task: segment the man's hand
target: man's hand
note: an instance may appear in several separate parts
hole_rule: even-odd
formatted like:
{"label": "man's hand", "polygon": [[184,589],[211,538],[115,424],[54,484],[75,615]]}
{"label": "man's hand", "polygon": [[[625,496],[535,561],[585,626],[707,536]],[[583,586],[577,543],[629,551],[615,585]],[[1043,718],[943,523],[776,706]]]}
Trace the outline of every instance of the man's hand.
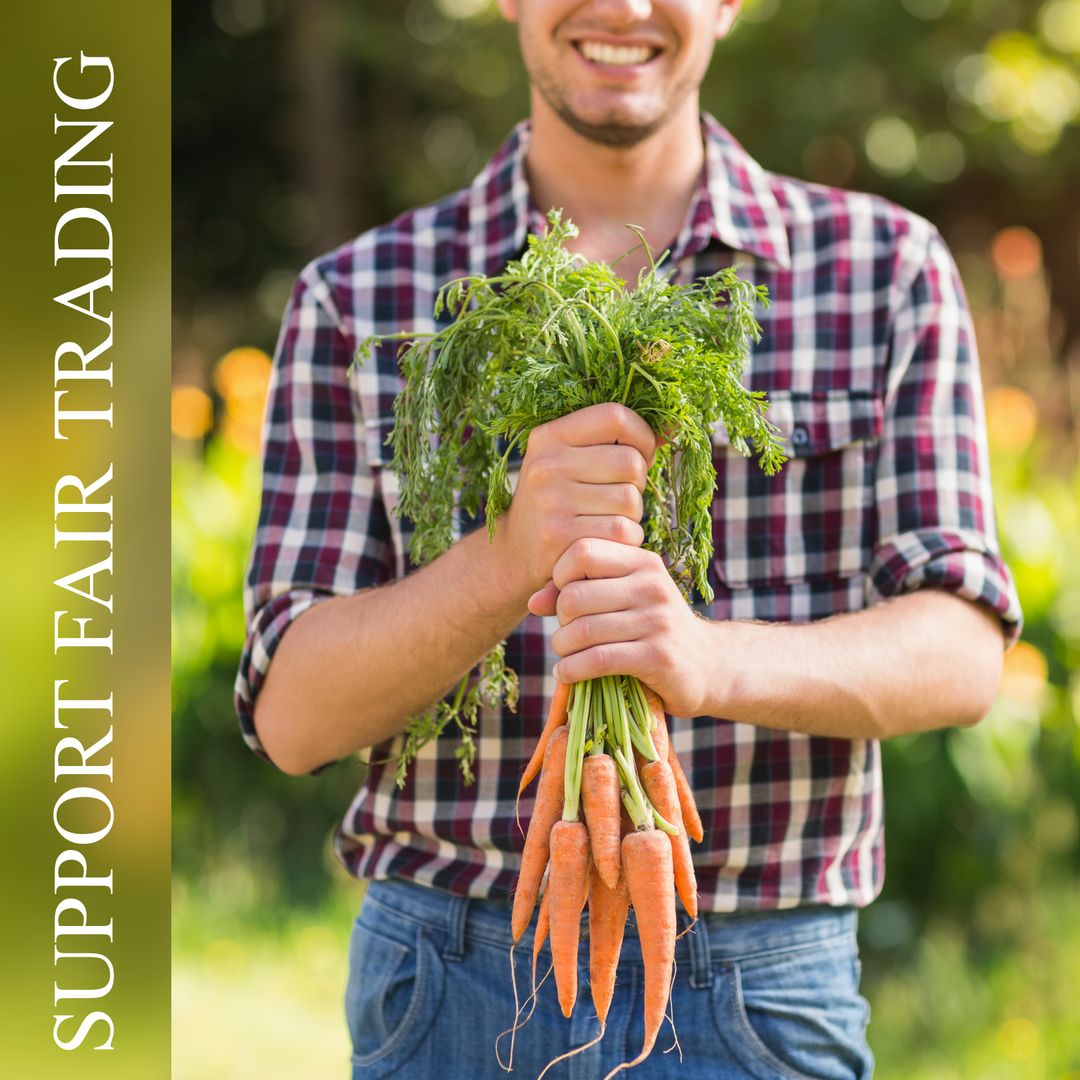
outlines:
{"label": "man's hand", "polygon": [[841,738],[877,738],[976,722],[989,710],[1000,676],[1002,657],[1001,624],[994,613],[961,598],[930,588],[861,610],[806,624],[711,621],[696,616],[686,604],[657,554],[605,540],[586,539],[575,542],[555,565],[552,581],[529,598],[529,610],[538,615],[558,615],[560,625],[552,644],[560,657],[555,676],[564,683],[610,674],[635,675],[661,695],[668,712],[681,716],[710,715],[776,729]]}
{"label": "man's hand", "polygon": [[561,628],[552,637],[553,648],[561,658],[555,673],[561,682],[574,682],[611,674],[635,675],[660,695],[669,711],[682,716],[698,715],[705,703],[708,677],[714,666],[709,655],[708,623],[692,613],[657,553],[601,539],[584,539],[574,542],[553,567],[553,582],[531,596],[528,609],[536,615],[558,615]]}
{"label": "man's hand", "polygon": [[635,549],[642,543],[644,534],[639,523],[643,513],[642,494],[658,442],[647,424],[637,413],[615,403],[587,407],[540,426],[532,431],[511,505],[501,522],[498,536],[508,564],[526,576],[524,584],[531,593],[552,579],[555,563],[574,542],[585,537],[600,538]]}

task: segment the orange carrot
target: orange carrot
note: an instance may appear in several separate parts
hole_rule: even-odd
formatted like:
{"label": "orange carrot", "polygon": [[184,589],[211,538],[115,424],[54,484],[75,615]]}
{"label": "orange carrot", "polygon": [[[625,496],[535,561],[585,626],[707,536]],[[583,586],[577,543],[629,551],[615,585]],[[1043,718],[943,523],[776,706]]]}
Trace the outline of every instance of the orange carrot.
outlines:
{"label": "orange carrot", "polygon": [[532,971],[533,991],[535,995],[536,987],[536,972],[539,955],[543,945],[548,936],[550,925],[550,888],[543,893],[540,904],[537,920],[537,926],[534,935],[532,963]]}
{"label": "orange carrot", "polygon": [[691,786],[687,778],[674,748],[669,747],[668,762],[671,768],[676,784],[681,815],[687,834],[699,844],[703,839],[703,826],[693,794]]}
{"label": "orange carrot", "polygon": [[552,957],[559,1000],[564,1016],[570,1018],[577,994],[578,950],[580,934],[580,920],[587,896],[589,837],[584,823],[559,820],[552,827],[550,837],[551,860],[548,892],[550,896],[550,932]]}
{"label": "orange carrot", "polygon": [[660,758],[664,759],[668,756],[669,736],[665,708],[660,698],[649,688],[643,684],[643,688],[646,700],[649,705],[653,720],[653,726],[650,732],[653,743]]}
{"label": "orange carrot", "polygon": [[[645,792],[655,809],[670,822],[681,824],[679,801],[675,780],[668,761],[658,760],[644,766],[639,773]],[[677,835],[668,835],[672,851],[675,885],[683,904],[691,918],[697,918],[696,879],[691,859],[690,847],[685,828],[680,827]]]}
{"label": "orange carrot", "polygon": [[589,895],[590,961],[590,982],[592,998],[600,1024],[604,1027],[613,995],[617,971],[629,906],[629,896],[624,875],[619,873],[615,890],[608,887],[594,861],[590,866]]}
{"label": "orange carrot", "polygon": [[643,1061],[652,1050],[665,1015],[673,971],[676,927],[671,846],[665,833],[657,829],[635,831],[624,838],[622,844],[622,863],[631,902],[635,912],[645,971],[645,1038],[642,1051],[636,1059],[618,1068],[629,1068]]}
{"label": "orange carrot", "polygon": [[589,834],[593,859],[602,879],[609,889],[616,889],[619,876],[620,852],[620,812],[622,808],[616,764],[613,758],[606,754],[588,754],[584,759],[582,769],[581,794],[584,816]]}
{"label": "orange carrot", "polygon": [[[699,843],[703,841],[703,827],[691,787],[669,737],[664,706],[662,700],[646,685],[642,684],[646,699],[657,722],[656,727],[651,732],[654,744],[661,759],[667,759],[675,778],[681,817],[689,837]],[[669,818],[672,822],[677,819]]]}
{"label": "orange carrot", "polygon": [[512,910],[512,934],[514,942],[518,941],[531,920],[540,884],[549,856],[549,838],[552,827],[561,815],[563,803],[563,784],[567,743],[566,727],[557,730],[549,742],[521,861],[521,867]]}
{"label": "orange carrot", "polygon": [[519,798],[540,769],[546,753],[547,746],[554,732],[561,726],[565,726],[567,719],[567,708],[571,684],[557,682],[544,728],[519,783],[518,796]]}

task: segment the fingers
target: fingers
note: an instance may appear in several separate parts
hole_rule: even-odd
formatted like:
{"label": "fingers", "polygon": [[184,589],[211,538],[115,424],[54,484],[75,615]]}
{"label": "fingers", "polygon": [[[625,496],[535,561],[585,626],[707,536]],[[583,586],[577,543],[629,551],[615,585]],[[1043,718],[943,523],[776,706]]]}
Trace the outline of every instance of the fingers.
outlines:
{"label": "fingers", "polygon": [[645,604],[663,603],[666,598],[663,580],[657,580],[639,575],[571,581],[560,590],[551,580],[528,599],[528,611],[537,616],[557,615],[561,626],[583,616],[630,610]]}
{"label": "fingers", "polygon": [[649,645],[641,641],[598,645],[570,655],[559,661],[554,668],[554,676],[560,683],[575,683],[606,675],[630,674],[647,679],[651,670]]}
{"label": "fingers", "polygon": [[573,448],[573,477],[580,482],[602,485],[632,485],[639,493],[644,490],[648,475],[648,462],[635,447],[612,444],[602,444]]}
{"label": "fingers", "polygon": [[556,614],[559,591],[551,581],[531,595],[527,604],[529,612],[537,616],[550,616]]}
{"label": "fingers", "polygon": [[[658,555],[610,538],[601,538],[598,532],[589,530],[584,537],[573,542],[556,562],[552,572],[552,580],[560,591],[571,582],[582,579],[617,578],[646,567],[653,560],[662,567],[662,561]],[[632,524],[626,518],[614,518],[613,522]],[[582,521],[601,521],[602,519],[583,518]]]}
{"label": "fingers", "polygon": [[609,486],[632,487],[640,494],[647,484],[648,467],[642,455],[632,447],[612,444],[578,447],[559,445],[546,448],[531,444],[522,469],[528,472],[532,481],[546,484],[559,481],[582,484],[591,487]]}
{"label": "fingers", "polygon": [[577,618],[594,614],[627,610],[639,605],[641,601],[640,592],[634,593],[635,584],[640,586],[641,582],[628,575],[623,577],[569,582],[561,591],[551,586],[555,598],[553,614],[558,616],[560,624],[564,625]]}
{"label": "fingers", "polygon": [[537,428],[530,437],[530,443],[539,433],[543,441],[560,441],[567,445],[582,447],[606,443],[632,446],[651,467],[655,452],[656,440],[651,428],[642,417],[624,406],[614,403],[604,403],[578,410]]}
{"label": "fingers", "polygon": [[592,647],[639,640],[645,633],[645,621],[639,611],[619,611],[581,616],[561,627],[552,636],[552,646],[557,655],[565,657]]}

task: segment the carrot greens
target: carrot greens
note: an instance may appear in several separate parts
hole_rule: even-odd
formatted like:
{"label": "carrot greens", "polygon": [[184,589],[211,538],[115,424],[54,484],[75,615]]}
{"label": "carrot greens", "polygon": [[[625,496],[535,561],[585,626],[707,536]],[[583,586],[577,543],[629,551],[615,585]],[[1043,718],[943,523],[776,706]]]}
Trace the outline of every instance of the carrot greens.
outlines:
{"label": "carrot greens", "polygon": [[[765,473],[774,474],[786,460],[775,427],[767,420],[764,394],[746,389],[741,381],[751,344],[761,338],[754,305],[767,303],[766,290],[741,279],[731,267],[687,284],[673,284],[663,265],[666,254],[654,260],[640,229],[632,226],[650,259],[632,291],[608,264],[588,261],[565,246],[579,230],[558,211],[550,211],[544,235],[529,235],[525,252],[496,276],[473,275],[449,282],[438,294],[434,315],[452,320],[435,334],[400,333],[369,338],[362,343],[356,361],[363,363],[377,341],[401,340],[399,358],[404,385],[394,405],[395,425],[388,439],[401,490],[399,514],[412,522],[411,558],[417,565],[431,561],[451,545],[459,515],[485,516],[489,535],[511,502],[509,467],[515,449],[524,455],[533,428],[594,403],[619,402],[637,413],[670,441],[658,449],[643,498],[645,546],[661,555],[687,600],[695,590],[711,601],[708,568],[712,553],[712,501],[716,483],[711,438],[717,423],[724,423],[731,447],[757,459]],[[479,706],[516,699],[516,681],[497,649],[486,659],[474,684],[467,674],[452,698],[410,721],[397,768],[398,783],[421,746],[455,723],[463,736],[457,757],[468,781],[476,753],[473,737]],[[648,760],[648,731],[639,721],[649,713],[639,690],[623,690],[620,679],[617,714],[627,739],[615,739],[625,760],[636,745]],[[635,815],[646,813],[640,784],[631,782]],[[611,686],[594,692],[596,702],[617,705]]]}

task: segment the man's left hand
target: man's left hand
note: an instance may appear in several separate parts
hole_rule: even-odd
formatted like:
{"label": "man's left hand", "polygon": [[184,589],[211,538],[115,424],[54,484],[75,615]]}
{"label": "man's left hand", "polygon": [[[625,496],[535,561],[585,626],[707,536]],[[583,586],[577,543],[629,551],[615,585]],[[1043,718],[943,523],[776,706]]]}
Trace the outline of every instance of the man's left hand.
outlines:
{"label": "man's left hand", "polygon": [[701,715],[707,699],[710,623],[694,614],[672,580],[660,556],[644,549],[604,539],[586,538],[573,542],[553,567],[553,581],[530,597],[528,610],[537,616],[557,615],[561,626],[552,637],[553,650],[562,658],[554,670],[558,681],[573,683],[605,675],[635,675],[661,696],[668,712],[683,716]]}

